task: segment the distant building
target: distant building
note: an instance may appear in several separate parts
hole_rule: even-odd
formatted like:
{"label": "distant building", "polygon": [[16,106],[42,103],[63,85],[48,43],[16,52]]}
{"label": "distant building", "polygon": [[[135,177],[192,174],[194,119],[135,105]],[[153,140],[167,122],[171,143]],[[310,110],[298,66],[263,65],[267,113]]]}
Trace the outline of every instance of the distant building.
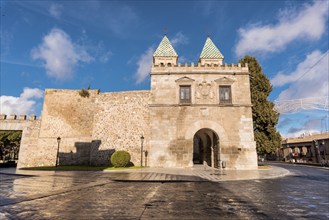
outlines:
{"label": "distant building", "polygon": [[329,134],[327,131],[326,133],[310,135],[308,136],[304,136],[297,138],[288,138],[282,141],[282,146],[278,154],[280,158],[286,161],[306,163],[316,163],[325,164],[323,163],[329,164]]}
{"label": "distant building", "polygon": [[[116,150],[126,150],[131,154],[133,163],[137,165],[141,164],[153,167],[191,167],[197,164],[206,164],[213,167],[219,167],[222,160],[226,162],[226,169],[257,169],[257,163],[256,144],[254,140],[252,116],[248,65],[243,63],[235,64],[223,64],[224,57],[208,36],[200,56],[198,63],[182,64],[178,63],[178,55],[166,36],[164,36],[153,56],[153,62],[150,75],[151,89],[147,91],[109,92],[101,93],[96,90],[81,91],[77,90],[46,89],[41,119],[34,121],[23,127],[23,135],[18,167],[55,165],[57,150],[59,146],[59,165],[75,164],[108,165],[110,155]],[[3,128],[14,122],[2,117]],[[147,156],[141,151],[141,147],[148,152]],[[61,137],[61,142],[57,143],[56,138]],[[23,120],[16,125],[22,127]]]}

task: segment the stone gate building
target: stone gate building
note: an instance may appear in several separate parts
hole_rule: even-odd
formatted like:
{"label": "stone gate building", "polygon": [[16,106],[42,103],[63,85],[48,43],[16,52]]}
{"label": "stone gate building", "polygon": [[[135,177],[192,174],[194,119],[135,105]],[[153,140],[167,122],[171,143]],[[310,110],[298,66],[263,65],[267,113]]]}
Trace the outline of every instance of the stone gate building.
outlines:
{"label": "stone gate building", "polygon": [[[55,165],[58,144],[56,138],[61,137],[59,149],[59,164],[76,164],[107,165],[109,161],[109,156],[116,150],[124,149],[132,155],[132,162],[138,166],[141,161],[141,147],[149,153],[146,158],[143,152],[143,164],[153,167],[191,167],[197,164],[206,163],[210,166],[219,167],[219,161],[225,161],[228,169],[253,169],[257,167],[256,145],[254,141],[250,94],[249,73],[247,64],[223,64],[224,57],[208,36],[197,64],[178,64],[178,55],[165,35],[153,56],[153,62],[150,75],[151,87],[150,91],[136,91],[101,93],[96,90],[87,90],[88,96],[83,97],[79,90],[68,90],[46,89],[41,118],[23,131],[23,137],[24,141],[21,146],[18,167]],[[2,122],[10,123],[8,119],[3,116]],[[142,144],[141,135],[145,138]]]}

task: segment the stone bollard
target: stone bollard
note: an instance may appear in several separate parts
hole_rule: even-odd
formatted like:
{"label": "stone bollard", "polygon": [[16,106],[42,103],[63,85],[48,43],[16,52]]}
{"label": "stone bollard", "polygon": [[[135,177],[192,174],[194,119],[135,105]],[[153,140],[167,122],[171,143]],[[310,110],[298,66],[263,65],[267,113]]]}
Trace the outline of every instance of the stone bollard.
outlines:
{"label": "stone bollard", "polygon": [[0,120],[5,120],[7,117],[7,115],[3,114],[0,115]]}
{"label": "stone bollard", "polygon": [[218,166],[219,170],[222,170],[222,161],[220,160],[218,160]]}
{"label": "stone bollard", "polygon": [[226,167],[226,161],[222,161],[222,168],[225,169]]}

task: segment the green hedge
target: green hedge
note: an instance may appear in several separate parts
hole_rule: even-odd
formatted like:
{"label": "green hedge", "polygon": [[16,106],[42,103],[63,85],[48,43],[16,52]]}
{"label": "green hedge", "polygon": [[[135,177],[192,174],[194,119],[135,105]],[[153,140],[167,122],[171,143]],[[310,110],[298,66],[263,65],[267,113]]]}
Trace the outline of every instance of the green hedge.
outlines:
{"label": "green hedge", "polygon": [[126,167],[129,163],[131,158],[130,154],[126,151],[122,150],[121,151],[117,151],[112,154],[111,157],[111,162],[114,167]]}

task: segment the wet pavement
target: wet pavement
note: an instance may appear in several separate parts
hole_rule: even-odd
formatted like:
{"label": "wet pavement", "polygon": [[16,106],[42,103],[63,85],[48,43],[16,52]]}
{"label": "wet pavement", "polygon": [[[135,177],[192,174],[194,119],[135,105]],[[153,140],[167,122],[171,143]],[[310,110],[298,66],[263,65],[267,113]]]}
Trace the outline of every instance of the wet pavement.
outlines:
{"label": "wet pavement", "polygon": [[[273,166],[269,169],[245,170],[236,170],[214,169],[208,166],[206,167],[202,166],[195,166],[192,168],[147,168],[131,170],[126,170],[130,174],[127,176],[118,176],[117,179],[128,177],[127,181],[157,181],[161,182],[166,181],[211,181],[216,182],[225,181],[240,180],[263,179],[267,179],[281,177],[289,174],[289,170],[277,166]],[[122,181],[125,179],[121,179]]]}
{"label": "wet pavement", "polygon": [[188,175],[181,175],[173,171],[166,173],[153,170],[146,172],[96,172],[78,171],[74,172],[34,171],[26,171],[17,173],[7,169],[0,169],[0,219],[329,219],[329,170],[323,168],[281,164],[274,165],[290,170],[290,174],[283,177],[267,179],[262,178],[234,181],[210,181],[207,176],[191,175],[194,171]]}

